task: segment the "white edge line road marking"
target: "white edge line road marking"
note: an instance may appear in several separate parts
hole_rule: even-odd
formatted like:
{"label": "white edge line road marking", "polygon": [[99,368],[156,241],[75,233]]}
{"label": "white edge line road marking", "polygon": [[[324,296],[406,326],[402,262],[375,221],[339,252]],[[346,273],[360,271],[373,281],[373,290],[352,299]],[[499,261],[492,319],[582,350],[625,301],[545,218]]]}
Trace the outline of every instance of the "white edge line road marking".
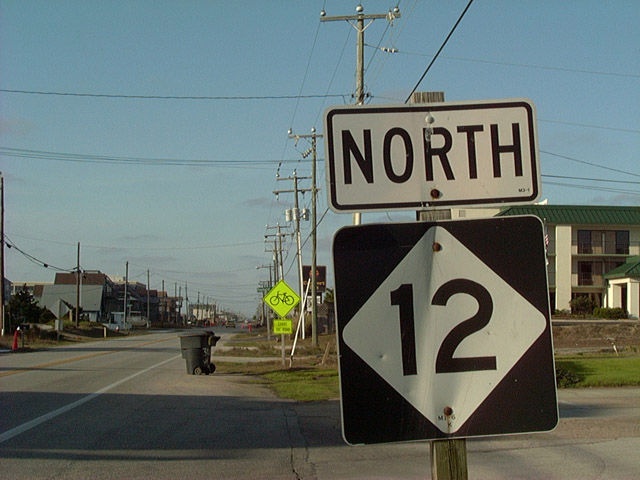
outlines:
{"label": "white edge line road marking", "polygon": [[0,435],[0,443],[7,441],[41,424],[84,404],[118,386],[138,376],[181,357],[177,355],[131,375],[125,378],[115,382],[99,390],[71,403],[43,415],[23,424],[13,428],[1,434]]}

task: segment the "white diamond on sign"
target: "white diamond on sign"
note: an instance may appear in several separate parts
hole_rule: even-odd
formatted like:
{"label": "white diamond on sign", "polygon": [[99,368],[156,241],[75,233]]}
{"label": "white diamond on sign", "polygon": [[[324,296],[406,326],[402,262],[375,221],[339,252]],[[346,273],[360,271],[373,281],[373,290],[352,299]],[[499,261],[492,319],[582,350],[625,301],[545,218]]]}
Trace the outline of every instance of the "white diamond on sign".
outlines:
{"label": "white diamond on sign", "polygon": [[432,225],[424,235],[344,327],[343,340],[356,354],[442,432],[449,434],[454,433],[464,424],[545,330],[547,323],[544,315],[444,228]]}

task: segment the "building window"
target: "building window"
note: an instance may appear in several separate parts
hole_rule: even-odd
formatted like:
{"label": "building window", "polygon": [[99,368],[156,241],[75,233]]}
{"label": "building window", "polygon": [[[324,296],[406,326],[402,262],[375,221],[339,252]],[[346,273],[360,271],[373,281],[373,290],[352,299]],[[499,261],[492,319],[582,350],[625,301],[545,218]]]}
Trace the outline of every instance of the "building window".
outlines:
{"label": "building window", "polygon": [[629,231],[597,230],[578,230],[578,254],[606,254],[610,255],[619,254],[629,255]]}
{"label": "building window", "polygon": [[603,286],[603,262],[599,261],[593,262],[578,262],[578,286]]}
{"label": "building window", "polygon": [[578,285],[581,286],[593,285],[593,264],[590,262],[578,262]]}
{"label": "building window", "polygon": [[618,267],[624,263],[623,259],[615,261],[611,260],[600,260],[598,261],[580,261],[577,263],[578,273],[578,286],[604,286],[604,274]]}
{"label": "building window", "polygon": [[616,231],[616,235],[615,252],[617,254],[624,254],[629,255],[629,246],[630,240],[629,231]]}
{"label": "building window", "polygon": [[592,253],[591,231],[587,230],[578,230],[578,254],[588,254]]}

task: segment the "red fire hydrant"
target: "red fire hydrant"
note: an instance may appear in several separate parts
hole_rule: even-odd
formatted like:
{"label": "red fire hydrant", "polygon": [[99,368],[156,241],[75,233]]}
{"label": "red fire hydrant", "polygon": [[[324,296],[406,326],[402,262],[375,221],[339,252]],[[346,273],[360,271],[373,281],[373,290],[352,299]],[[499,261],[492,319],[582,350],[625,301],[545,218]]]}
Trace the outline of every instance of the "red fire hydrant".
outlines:
{"label": "red fire hydrant", "polygon": [[14,333],[14,335],[12,347],[12,351],[17,351],[18,349],[18,339],[20,335],[20,328],[18,327]]}

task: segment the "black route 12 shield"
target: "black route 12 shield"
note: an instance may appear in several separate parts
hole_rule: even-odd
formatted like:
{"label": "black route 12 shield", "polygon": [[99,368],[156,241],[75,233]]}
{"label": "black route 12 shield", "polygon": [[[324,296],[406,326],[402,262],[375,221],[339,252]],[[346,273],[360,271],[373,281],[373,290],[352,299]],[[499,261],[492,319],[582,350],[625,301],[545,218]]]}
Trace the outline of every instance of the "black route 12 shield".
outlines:
{"label": "black route 12 shield", "polygon": [[338,331],[343,435],[349,445],[546,431],[555,428],[558,418],[543,227],[538,217],[524,216],[472,220],[363,225],[343,228],[335,234],[333,249],[335,280],[335,301]]}

